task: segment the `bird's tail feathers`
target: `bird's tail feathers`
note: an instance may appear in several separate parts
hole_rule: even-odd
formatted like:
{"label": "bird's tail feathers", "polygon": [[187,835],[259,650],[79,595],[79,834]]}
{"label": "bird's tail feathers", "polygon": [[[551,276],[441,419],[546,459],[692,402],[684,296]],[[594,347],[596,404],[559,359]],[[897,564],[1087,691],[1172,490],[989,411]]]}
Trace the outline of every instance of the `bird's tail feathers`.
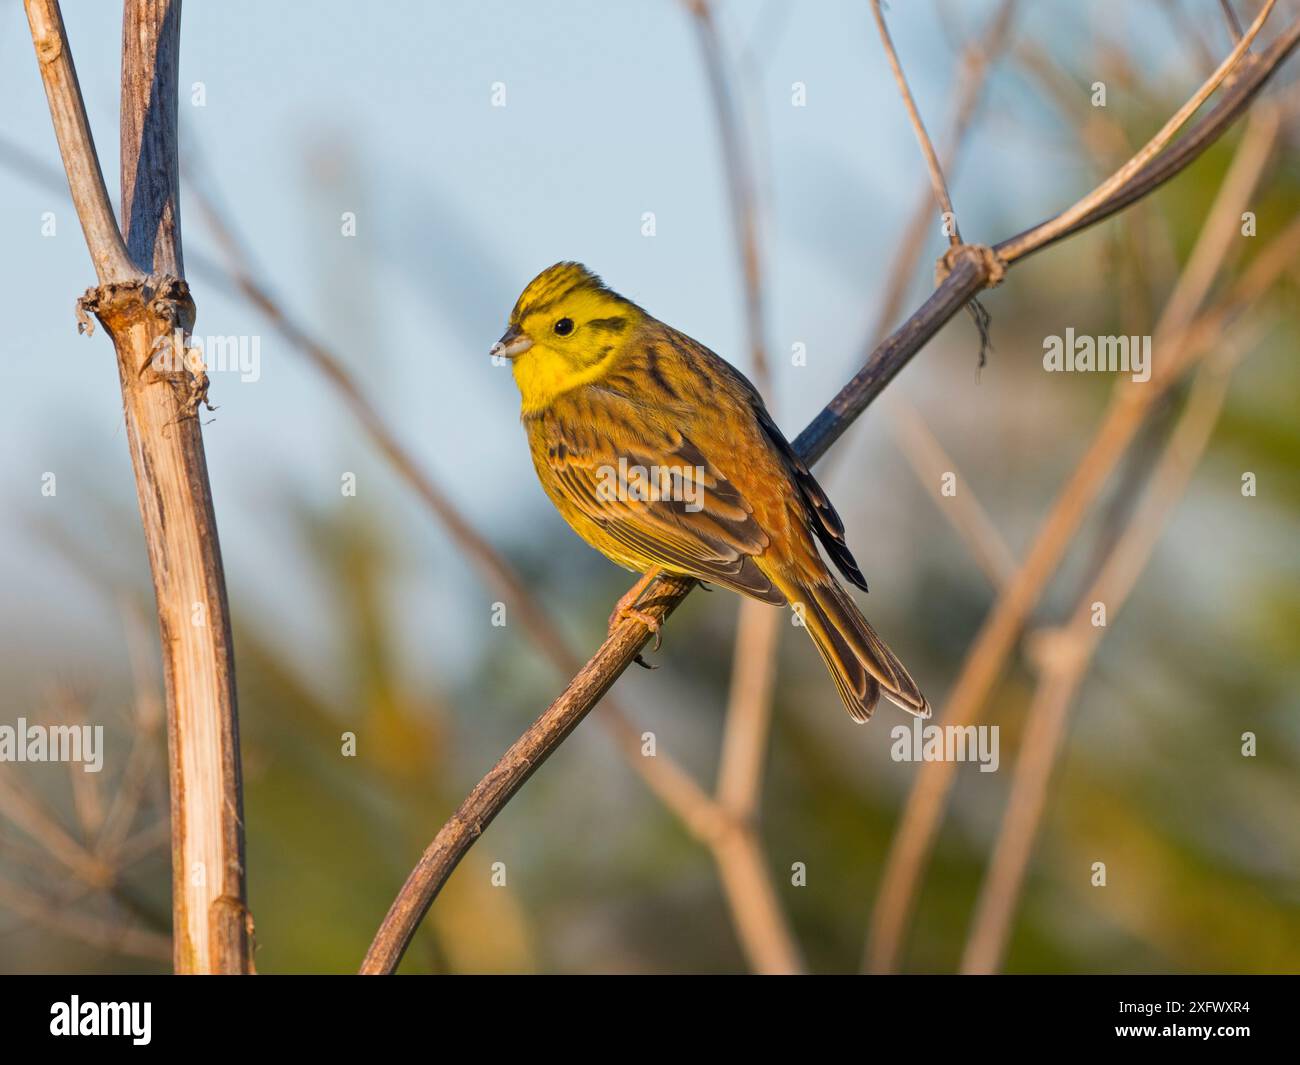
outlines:
{"label": "bird's tail feathers", "polygon": [[847,711],[855,721],[864,722],[870,718],[881,693],[901,708],[920,717],[930,717],[930,707],[906,669],[866,620],[854,602],[831,576],[821,581],[800,583],[784,590],[795,611],[801,612],[803,622],[833,677]]}

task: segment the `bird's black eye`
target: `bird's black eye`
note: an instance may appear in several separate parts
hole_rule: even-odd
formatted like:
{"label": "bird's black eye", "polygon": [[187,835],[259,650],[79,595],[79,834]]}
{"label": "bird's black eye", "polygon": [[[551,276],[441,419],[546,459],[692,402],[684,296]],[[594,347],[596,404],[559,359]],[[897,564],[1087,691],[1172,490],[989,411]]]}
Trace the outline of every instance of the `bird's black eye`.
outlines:
{"label": "bird's black eye", "polygon": [[555,333],[560,336],[569,336],[573,331],[574,327],[574,323],[571,318],[565,317],[556,321],[553,328]]}

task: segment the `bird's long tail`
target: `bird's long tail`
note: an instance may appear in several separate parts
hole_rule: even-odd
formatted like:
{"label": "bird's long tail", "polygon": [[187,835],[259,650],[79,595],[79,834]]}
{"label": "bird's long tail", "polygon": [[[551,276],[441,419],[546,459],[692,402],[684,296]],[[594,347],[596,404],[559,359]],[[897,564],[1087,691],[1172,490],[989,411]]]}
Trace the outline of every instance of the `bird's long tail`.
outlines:
{"label": "bird's long tail", "polygon": [[859,723],[870,718],[881,693],[904,710],[921,717],[930,716],[930,707],[906,669],[869,624],[849,596],[828,573],[822,581],[796,583],[782,589],[794,609],[802,613],[803,622],[832,675],[848,713]]}

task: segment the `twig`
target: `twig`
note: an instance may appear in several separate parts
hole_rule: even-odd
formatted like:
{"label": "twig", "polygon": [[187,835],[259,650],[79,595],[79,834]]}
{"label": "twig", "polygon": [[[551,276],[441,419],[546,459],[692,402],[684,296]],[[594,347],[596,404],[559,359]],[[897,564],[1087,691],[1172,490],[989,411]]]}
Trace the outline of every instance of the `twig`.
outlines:
{"label": "twig", "polygon": [[[126,860],[119,854],[107,855],[83,842],[96,832],[94,819],[83,823],[80,839],[74,837],[63,825],[56,814],[47,808],[23,785],[10,768],[0,766],[0,812],[7,821],[38,844],[39,849],[11,839],[0,840],[0,851],[25,862],[49,880],[48,894],[68,894],[69,875],[81,887],[63,902],[68,905],[85,896],[96,894],[121,905],[162,928],[167,927],[168,917],[145,910],[121,882],[121,876],[134,859]],[[73,765],[69,782],[75,799],[80,776],[99,776],[82,773],[80,763]],[[60,717],[65,720],[81,713],[69,706],[60,706]],[[167,834],[167,822],[162,820],[163,835],[149,849],[153,849]],[[0,892],[0,905],[4,905],[5,897]]]}
{"label": "twig", "polygon": [[757,826],[763,771],[771,725],[777,654],[783,615],[766,604],[742,600],[739,610],[728,700],[717,773],[716,802],[727,813],[732,830],[718,839],[713,848],[719,874],[746,953],[755,972],[771,974],[802,973],[804,966],[800,951],[777,900]]}
{"label": "twig", "polygon": [[[634,635],[625,622],[608,638],[592,660],[578,672],[566,691],[512,746],[469,795],[428,848],[395,901],[361,968],[363,973],[393,970],[433,897],[416,887],[434,881],[439,886],[494,816],[546,758],[562,742],[632,661],[648,638],[648,629]],[[660,594],[648,595],[639,605],[639,609],[662,623],[694,582],[677,578],[661,578],[656,584]]]}
{"label": "twig", "polygon": [[[1151,346],[1173,353],[1143,386],[1126,388],[1117,395],[1086,453],[1057,497],[1014,578],[1005,586],[973,641],[947,701],[942,723],[959,726],[972,724],[1016,642],[1025,621],[1060,562],[1090,506],[1141,425],[1145,413],[1202,350],[1210,326],[1222,327],[1224,309],[1205,314],[1201,329],[1194,324],[1175,329],[1176,318],[1164,315],[1165,333],[1158,327]],[[891,846],[872,916],[865,966],[872,971],[888,971],[895,966],[920,879],[956,769],[954,762],[938,761],[921,765]],[[1181,292],[1200,287],[1204,269],[1190,264],[1203,258],[1200,248],[1226,250],[1223,235],[1237,225],[1238,213],[1264,165],[1257,152],[1239,150],[1168,307],[1185,305]],[[1259,291],[1261,269],[1276,278],[1288,259],[1297,225],[1293,224],[1262,253],[1222,306],[1226,308]],[[1227,100],[1214,114],[1224,113]]]}
{"label": "twig", "polygon": [[951,246],[955,247],[961,244],[962,240],[945,178],[937,155],[927,132],[912,95],[884,19],[879,0],[871,0],[873,14],[886,56],[927,165],[934,194],[944,219],[944,228]]}
{"label": "twig", "polygon": [[124,869],[143,858],[168,838],[170,830],[167,820],[159,820],[141,829],[125,840],[115,853],[114,860],[119,869]]}
{"label": "twig", "polygon": [[[1007,44],[1018,0],[1004,0],[990,21],[988,30],[983,37],[968,44],[961,57],[962,82],[945,137],[941,161],[941,172],[951,172],[963,146],[994,59]],[[924,237],[931,223],[931,190],[925,190],[919,196],[890,269],[886,272],[887,286],[875,318],[875,326],[864,349],[869,352],[885,337],[898,316],[924,246]]]}
{"label": "twig", "polygon": [[26,0],[25,7],[69,187],[96,273],[101,285],[138,278],[139,272],[131,260],[116,222],[96,151],[58,4],[47,0]]}
{"label": "twig", "polygon": [[1108,626],[1117,616],[1206,448],[1222,407],[1233,367],[1250,344],[1239,342],[1228,349],[1227,356],[1210,360],[1198,371],[1187,406],[1155,470],[1144,505],[1112,549],[1098,575],[1078,601],[1069,624],[1059,632],[1044,634],[1041,642],[1042,674],[1028,713],[1024,736],[993,855],[981,889],[961,966],[964,973],[990,973],[998,970],[1045,805],[1052,769],[1062,743],[1070,707],[1106,630],[1092,624],[1093,603],[1105,603]]}
{"label": "twig", "polygon": [[175,967],[180,972],[249,972],[250,917],[245,902],[242,811],[237,722],[229,614],[197,408],[206,395],[206,376],[183,369],[160,373],[152,363],[161,350],[181,357],[195,310],[183,277],[177,202],[176,116],[180,4],[171,0],[126,0],[123,19],[122,114],[123,240],[114,223],[58,7],[54,0],[26,0],[28,19],[70,188],[100,283],[79,305],[85,327],[92,312],[108,331],[116,349],[126,425],[158,609],[167,697],[173,844],[172,855]]}

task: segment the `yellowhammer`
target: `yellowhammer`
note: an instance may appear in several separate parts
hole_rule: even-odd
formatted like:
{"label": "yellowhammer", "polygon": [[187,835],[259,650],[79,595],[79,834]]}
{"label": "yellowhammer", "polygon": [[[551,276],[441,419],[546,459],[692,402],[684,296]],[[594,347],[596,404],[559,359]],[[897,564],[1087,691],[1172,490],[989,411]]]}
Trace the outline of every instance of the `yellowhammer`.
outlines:
{"label": "yellowhammer", "polygon": [[522,417],[540,482],[557,509],[582,538],[613,561],[644,576],[616,608],[614,617],[630,614],[645,620],[658,635],[658,626],[636,604],[651,579],[661,570],[721,585],[774,605],[793,604],[832,674],[847,710],[856,721],[867,721],[882,693],[908,712],[928,717],[929,705],[902,664],[878,636],[823,562],[815,541],[819,540],[842,574],[865,591],[866,583],[845,542],[843,525],[827,497],[769,415],[758,392],[743,375],[711,351],[610,290],[582,265],[565,261],[542,272],[522,291],[493,355],[509,359],[522,397]]}

